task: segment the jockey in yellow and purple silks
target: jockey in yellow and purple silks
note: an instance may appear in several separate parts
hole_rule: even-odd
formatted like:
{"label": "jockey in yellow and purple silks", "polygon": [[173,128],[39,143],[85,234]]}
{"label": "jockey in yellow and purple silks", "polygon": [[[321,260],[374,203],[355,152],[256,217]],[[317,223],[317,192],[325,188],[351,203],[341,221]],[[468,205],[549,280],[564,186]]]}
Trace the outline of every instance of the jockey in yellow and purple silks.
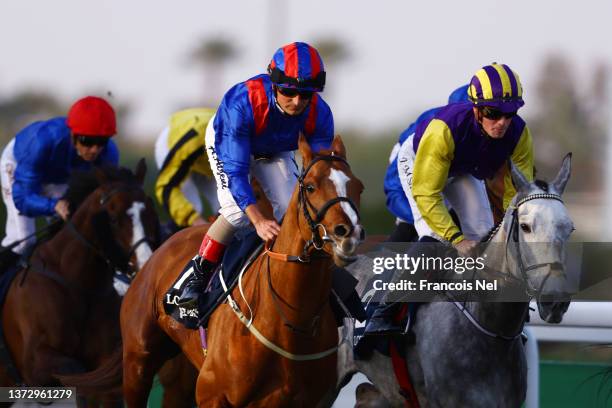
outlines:
{"label": "jockey in yellow and purple silks", "polygon": [[[221,259],[226,247],[237,231],[252,225],[263,240],[269,240],[275,237],[280,229],[278,222],[284,215],[297,180],[298,171],[294,156],[300,133],[304,133],[314,151],[329,148],[333,139],[333,118],[331,110],[327,104],[317,93],[323,91],[325,83],[325,73],[322,59],[316,49],[304,42],[294,42],[278,49],[269,64],[267,74],[259,75],[233,86],[225,95],[214,117],[210,120],[205,133],[205,144],[210,164],[216,181],[220,215],[211,226],[203,240],[199,252],[200,258],[195,260],[194,271],[189,277],[182,295],[178,302],[181,307],[194,308],[203,285]],[[274,219],[268,219],[259,211],[249,179],[250,174],[256,177],[274,210]]]}
{"label": "jockey in yellow and purple silks", "polygon": [[[414,134],[417,126],[422,122],[431,120],[444,106],[439,106],[428,110],[419,115],[415,122],[411,123],[410,126],[401,133],[398,141],[392,149],[389,159],[389,164],[384,181],[384,190],[386,197],[386,202],[387,208],[396,218],[396,226],[389,238],[389,242],[409,242],[419,239],[414,226],[414,220],[408,199],[405,191],[409,189],[407,178],[405,163],[405,158],[407,149],[412,149],[412,143],[408,143],[407,139]],[[468,100],[467,92],[469,85],[466,84],[456,89],[449,95],[448,104],[463,102]]]}
{"label": "jockey in yellow and purple silks", "polygon": [[[510,159],[529,180],[533,180],[533,148],[531,134],[523,119],[517,115],[518,109],[523,106],[522,87],[518,76],[507,65],[494,63],[479,70],[472,78],[468,90],[469,102],[449,105],[437,113],[433,119],[418,126],[413,137],[413,149],[409,151],[407,159],[412,170],[409,199],[414,216],[415,226],[420,237],[424,236],[452,243],[461,254],[469,253],[476,244],[493,226],[493,219],[483,180],[490,178]],[[515,191],[508,171],[504,183],[504,209],[508,206]],[[447,206],[454,208],[462,225],[462,230],[453,222]]]}
{"label": "jockey in yellow and purple silks", "polygon": [[[405,186],[416,229],[421,241],[439,241],[451,243],[462,256],[470,255],[477,243],[493,228],[493,216],[487,195],[484,180],[491,178],[510,158],[528,180],[532,181],[534,156],[531,134],[523,119],[517,115],[518,109],[524,105],[522,88],[518,75],[506,65],[493,63],[477,71],[470,81],[468,92],[469,101],[446,105],[430,119],[417,124],[414,134],[409,136],[406,143],[410,147],[399,152],[397,160],[401,162],[406,180]],[[380,334],[396,332],[400,329],[392,323],[393,303],[379,304],[366,327],[365,334]],[[503,209],[506,209],[515,193],[509,172],[505,172]],[[461,224],[461,229],[454,223],[448,208],[454,209]]]}

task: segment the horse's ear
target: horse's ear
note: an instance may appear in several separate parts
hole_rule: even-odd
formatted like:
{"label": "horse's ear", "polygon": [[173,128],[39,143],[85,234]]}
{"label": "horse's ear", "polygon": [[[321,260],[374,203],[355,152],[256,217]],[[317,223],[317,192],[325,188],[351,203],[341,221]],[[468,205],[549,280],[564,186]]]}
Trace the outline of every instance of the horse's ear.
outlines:
{"label": "horse's ear", "polygon": [[145,158],[141,158],[137,164],[136,167],[135,171],[135,175],[137,182],[141,185],[143,185],[147,169]]}
{"label": "horse's ear", "polygon": [[568,181],[570,177],[571,171],[571,161],[572,153],[568,153],[564,158],[559,172],[551,184],[556,193],[560,195],[563,194],[565,188]]}
{"label": "horse's ear", "polygon": [[345,159],[346,159],[346,149],[344,144],[340,135],[336,135],[332,143],[331,148],[335,155],[339,156]]}
{"label": "horse's ear", "polygon": [[510,160],[510,166],[511,176],[517,191],[526,191],[531,183],[527,179],[521,172],[515,164]]}
{"label": "horse's ear", "polygon": [[305,167],[312,159],[312,151],[303,133],[301,132],[300,131],[298,142],[298,148],[301,154],[302,158],[303,166]]}

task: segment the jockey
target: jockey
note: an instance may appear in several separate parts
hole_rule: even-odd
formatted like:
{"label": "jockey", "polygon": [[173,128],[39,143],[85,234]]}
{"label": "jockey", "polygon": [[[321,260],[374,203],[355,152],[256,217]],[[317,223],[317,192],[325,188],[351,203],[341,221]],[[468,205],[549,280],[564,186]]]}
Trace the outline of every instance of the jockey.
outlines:
{"label": "jockey", "polygon": [[[34,239],[24,239],[35,233],[35,217],[58,215],[65,220],[70,216],[68,201],[61,198],[65,192],[70,174],[73,170],[86,170],[93,165],[110,164],[117,165],[119,157],[117,146],[110,139],[116,132],[116,123],[115,112],[109,103],[101,98],[89,96],[79,100],[73,104],[66,117],[59,117],[32,123],[19,132],[4,149],[0,161],[0,178],[2,186],[2,198],[7,209],[6,232],[0,251],[0,268],[3,270],[14,262]],[[18,242],[22,242],[12,248],[6,247]]]}
{"label": "jockey", "polygon": [[169,124],[160,134],[155,144],[155,157],[157,165],[160,170],[155,185],[155,192],[157,200],[167,211],[176,227],[186,227],[192,225],[200,225],[206,223],[203,217],[204,207],[200,195],[202,191],[213,214],[216,214],[219,208],[217,196],[216,185],[207,156],[205,152],[204,139],[206,128],[216,110],[205,108],[194,108],[177,112],[171,116]]}
{"label": "jockey", "polygon": [[[417,125],[432,118],[439,111],[444,107],[441,106],[424,111],[409,127],[400,134],[399,141],[394,145],[389,158],[389,165],[385,176],[384,185],[384,190],[386,197],[386,204],[389,211],[396,216],[396,226],[389,239],[390,242],[405,242],[416,241],[418,237],[413,225],[414,221],[406,193],[408,187],[406,183],[406,177],[400,176],[400,172],[403,174],[402,162],[398,162],[398,154],[400,150],[408,148],[406,141],[409,136],[413,134]],[[468,84],[458,88],[451,93],[448,99],[449,104],[467,101],[468,97],[467,93],[468,89]]]}
{"label": "jockey", "polygon": [[[533,180],[533,166],[534,158],[531,134],[525,122],[516,112],[523,106],[522,88],[518,75],[506,65],[494,63],[477,71],[470,81],[468,92],[469,102],[450,104],[438,111],[431,119],[417,124],[415,132],[406,139],[409,147],[398,153],[398,161],[404,163],[407,191],[416,230],[422,242],[444,242],[452,245],[461,256],[470,256],[479,241],[493,228],[493,217],[483,180],[492,178],[510,159],[529,181]],[[393,327],[390,318],[393,312],[392,304],[380,304],[366,327],[366,334],[378,334],[396,331],[398,327]],[[505,210],[516,193],[507,166],[504,175],[503,206]],[[461,224],[461,230],[455,223],[449,213],[449,206],[455,211]]]}
{"label": "jockey", "polygon": [[[278,234],[280,227],[277,221],[282,219],[296,183],[298,171],[294,156],[300,132],[305,134],[314,152],[329,148],[333,139],[333,117],[330,108],[318,93],[324,90],[325,76],[323,62],[317,50],[306,43],[295,42],[278,49],[273,56],[266,73],[256,76],[231,88],[225,95],[214,117],[207,126],[205,140],[208,157],[215,176],[220,207],[220,215],[207,232],[199,250],[199,258],[179,301],[179,305],[188,308],[197,307],[197,300],[208,277],[222,258],[223,253],[237,231],[252,225],[261,239],[270,241]],[[266,218],[255,204],[256,200],[249,182],[250,174],[256,177],[273,208],[275,220]]]}

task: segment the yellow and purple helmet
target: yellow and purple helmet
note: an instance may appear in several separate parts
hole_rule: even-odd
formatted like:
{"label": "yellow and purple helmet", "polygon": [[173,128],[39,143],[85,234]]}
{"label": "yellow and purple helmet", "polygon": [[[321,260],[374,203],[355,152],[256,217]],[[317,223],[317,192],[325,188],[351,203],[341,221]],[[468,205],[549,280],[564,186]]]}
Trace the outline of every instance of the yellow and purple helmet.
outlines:
{"label": "yellow and purple helmet", "polygon": [[484,67],[477,71],[470,81],[468,92],[469,99],[475,107],[489,106],[499,110],[505,113],[515,112],[525,104],[522,98],[523,91],[519,76],[506,65],[494,63]]}
{"label": "yellow and purple helmet", "polygon": [[301,42],[293,42],[278,49],[273,56],[268,68],[272,83],[280,87],[297,89],[298,90],[320,92],[324,90],[326,76],[322,59],[316,49],[308,44]]}

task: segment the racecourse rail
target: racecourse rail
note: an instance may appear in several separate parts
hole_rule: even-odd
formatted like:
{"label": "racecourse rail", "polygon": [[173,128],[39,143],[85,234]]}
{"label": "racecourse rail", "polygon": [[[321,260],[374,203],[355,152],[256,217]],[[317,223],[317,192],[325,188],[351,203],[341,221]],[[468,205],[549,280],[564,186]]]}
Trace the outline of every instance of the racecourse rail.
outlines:
{"label": "racecourse rail", "polygon": [[543,321],[539,316],[535,302],[531,304],[532,311],[530,315],[530,322],[526,329],[529,339],[527,343],[528,385],[527,397],[524,408],[535,408],[540,406],[540,365],[537,342],[542,341],[567,342],[576,342],[594,344],[612,344],[612,302],[589,302],[573,301],[560,324],[550,324]]}

